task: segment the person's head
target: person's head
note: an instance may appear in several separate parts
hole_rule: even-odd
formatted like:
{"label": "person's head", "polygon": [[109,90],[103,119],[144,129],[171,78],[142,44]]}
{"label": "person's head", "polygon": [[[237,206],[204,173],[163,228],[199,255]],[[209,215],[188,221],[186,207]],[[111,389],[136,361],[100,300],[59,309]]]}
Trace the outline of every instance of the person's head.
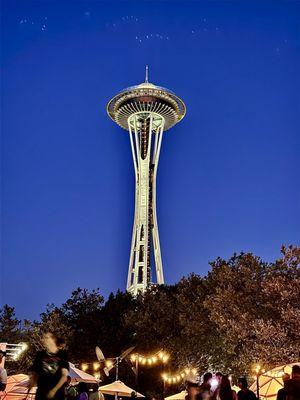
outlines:
{"label": "person's head", "polygon": [[247,389],[248,387],[248,383],[246,378],[244,377],[242,377],[238,379],[238,387],[241,389]]}
{"label": "person's head", "polygon": [[134,391],[131,392],[131,397],[132,399],[136,399],[137,397],[137,393]]}
{"label": "person's head", "polygon": [[97,392],[99,388],[99,387],[98,383],[94,383],[92,386],[92,392]]}
{"label": "person's head", "polygon": [[227,375],[223,375],[220,382],[220,387],[219,396],[221,400],[232,400],[232,394],[231,383]]}
{"label": "person's head", "polygon": [[199,391],[199,387],[197,382],[191,381],[187,381],[186,384],[187,394],[188,392],[189,397],[196,397],[198,395]]}
{"label": "person's head", "polygon": [[210,381],[212,378],[212,373],[208,372],[206,372],[203,376],[203,383],[210,383]]}
{"label": "person's head", "polygon": [[222,379],[223,375],[221,372],[217,372],[215,375],[216,379],[217,379],[219,384],[220,384]]}
{"label": "person's head", "polygon": [[83,393],[87,393],[88,392],[87,385],[85,382],[79,382],[77,387],[78,391],[79,394]]}
{"label": "person's head", "polygon": [[71,378],[68,374],[67,379],[67,384],[70,385],[71,383]]}
{"label": "person's head", "polygon": [[64,350],[66,347],[66,343],[65,339],[61,337],[57,337],[56,342],[57,347],[61,350]]}
{"label": "person's head", "polygon": [[295,379],[300,379],[300,365],[294,365],[292,368],[292,378]]}
{"label": "person's head", "polygon": [[285,384],[289,379],[290,381],[290,375],[287,373],[285,373],[282,377],[283,382],[284,386]]}
{"label": "person's head", "polygon": [[57,343],[57,337],[55,333],[51,332],[45,332],[43,335],[42,339],[42,343],[45,349],[50,352],[57,352],[58,348]]}

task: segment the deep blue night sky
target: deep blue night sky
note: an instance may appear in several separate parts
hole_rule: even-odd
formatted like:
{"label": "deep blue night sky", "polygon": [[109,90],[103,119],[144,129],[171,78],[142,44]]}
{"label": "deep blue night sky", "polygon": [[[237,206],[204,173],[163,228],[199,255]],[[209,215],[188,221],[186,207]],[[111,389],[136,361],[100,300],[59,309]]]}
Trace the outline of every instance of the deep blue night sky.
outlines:
{"label": "deep blue night sky", "polygon": [[62,0],[26,1],[2,0],[2,237],[1,302],[15,306],[18,317],[36,318],[48,303],[61,304],[75,287],[99,288],[104,295],[125,287],[132,227],[134,199],[134,176],[128,135],[106,116],[106,102],[120,90],[143,81],[145,64],[150,64],[150,81],[172,90],[186,102],[187,114],[184,120],[164,136],[158,174],[158,213],[163,262],[166,282],[173,283],[192,271],[205,275],[209,268],[208,262],[218,256],[229,257],[234,252],[251,251],[269,262],[279,257],[281,244],[300,244],[300,190],[299,183],[300,129],[300,2],[235,1],[229,2],[80,1]]}

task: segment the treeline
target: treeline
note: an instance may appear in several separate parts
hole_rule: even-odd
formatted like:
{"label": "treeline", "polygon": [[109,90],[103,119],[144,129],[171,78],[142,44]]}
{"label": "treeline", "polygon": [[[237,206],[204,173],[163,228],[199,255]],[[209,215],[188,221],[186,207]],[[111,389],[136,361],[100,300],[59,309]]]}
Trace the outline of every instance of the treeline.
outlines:
{"label": "treeline", "polygon": [[[267,263],[251,253],[234,254],[229,260],[218,258],[210,264],[211,268],[206,276],[191,274],[174,285],[153,287],[144,294],[134,298],[128,293],[118,292],[110,295],[106,302],[98,290],[76,289],[62,306],[49,305],[42,314],[39,321],[20,321],[16,318],[14,308],[5,305],[0,312],[0,341],[14,342],[25,341],[29,343],[29,349],[17,363],[7,363],[9,372],[26,372],[29,368],[34,352],[41,347],[41,333],[46,330],[53,330],[66,339],[71,362],[78,363],[96,361],[94,346],[99,345],[107,357],[117,356],[126,348],[132,345],[136,346],[136,351],[146,355],[163,349],[169,352],[171,357],[166,367],[167,372],[177,372],[189,366],[197,367],[200,372],[209,370],[230,373],[236,377],[250,374],[254,363],[259,363],[267,369],[275,366],[300,360],[300,268],[300,248],[291,246],[281,250],[282,254],[280,259],[273,263]],[[145,367],[140,367],[139,389],[148,393],[160,393],[162,367]],[[129,361],[121,363],[120,377],[134,386],[134,375]]]}

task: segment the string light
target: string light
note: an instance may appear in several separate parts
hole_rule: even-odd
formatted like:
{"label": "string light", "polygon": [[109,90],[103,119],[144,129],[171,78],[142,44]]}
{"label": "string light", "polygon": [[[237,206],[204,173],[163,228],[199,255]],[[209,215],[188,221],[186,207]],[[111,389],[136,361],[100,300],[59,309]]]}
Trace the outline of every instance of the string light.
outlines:
{"label": "string light", "polygon": [[9,360],[17,361],[22,354],[28,349],[28,347],[27,343],[23,343],[13,344],[6,343],[6,359]]}
{"label": "string light", "polygon": [[94,362],[93,364],[93,368],[95,371],[99,369],[100,368],[100,364],[98,362]]}
{"label": "string light", "polygon": [[[99,362],[84,362],[80,365],[80,369],[83,371],[85,371],[93,369],[93,370],[95,373],[100,369],[101,365],[101,363]],[[109,359],[105,361],[105,366],[108,368],[112,367],[114,363],[113,362],[113,361]]]}
{"label": "string light", "polygon": [[162,374],[163,381],[169,384],[173,384],[178,383],[182,380],[191,375],[191,374],[195,376],[197,373],[197,369],[195,368],[185,368],[184,370],[178,373],[173,375],[169,375],[165,373]]}
{"label": "string light", "polygon": [[84,364],[81,365],[81,369],[82,371],[86,371],[88,369],[88,365],[84,363]]}
{"label": "string light", "polygon": [[167,363],[169,359],[169,354],[162,350],[160,350],[160,351],[151,356],[146,356],[139,354],[132,354],[130,357],[131,361],[134,362],[138,361],[140,364],[145,365],[153,365],[160,361],[160,362],[165,363]]}
{"label": "string light", "polygon": [[258,375],[265,373],[265,369],[262,368],[261,365],[258,364],[253,368],[257,376]]}
{"label": "string light", "polygon": [[113,362],[111,360],[107,360],[105,363],[106,367],[109,368],[113,366]]}

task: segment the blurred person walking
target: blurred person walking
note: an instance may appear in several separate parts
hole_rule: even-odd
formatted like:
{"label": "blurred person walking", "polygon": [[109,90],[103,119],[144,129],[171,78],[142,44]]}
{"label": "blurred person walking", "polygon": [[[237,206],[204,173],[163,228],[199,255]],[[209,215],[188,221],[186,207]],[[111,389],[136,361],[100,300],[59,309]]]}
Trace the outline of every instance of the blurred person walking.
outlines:
{"label": "blurred person walking", "polygon": [[290,379],[290,375],[286,373],[285,373],[282,378],[283,382],[283,388],[279,389],[277,393],[277,397],[276,400],[286,400],[286,390],[285,386],[287,381]]}
{"label": "blurred person walking", "polygon": [[237,400],[238,398],[236,392],[232,389],[230,380],[229,379],[227,375],[223,375],[220,382],[219,391],[218,395],[220,400]]}
{"label": "blurred person walking", "polygon": [[286,400],[300,400],[300,365],[294,365],[292,368],[292,372],[291,379],[288,380],[285,385],[286,396]]}
{"label": "blurred person walking", "polygon": [[199,388],[199,399],[202,400],[209,400],[213,397],[213,393],[211,389],[211,381],[213,376],[212,373],[208,372],[203,375],[203,381]]}
{"label": "blurred person walking", "polygon": [[57,336],[52,332],[48,332],[43,334],[42,342],[44,350],[40,351],[37,353],[31,369],[31,374],[28,393],[32,387],[37,386],[35,400],[49,400],[53,399],[58,400],[65,400],[65,384],[67,381],[69,366],[68,360],[65,351],[60,350],[57,344]]}
{"label": "blurred person walking", "polygon": [[247,379],[244,377],[238,379],[238,385],[241,390],[237,393],[238,400],[256,400],[257,398],[254,392],[249,389]]}
{"label": "blurred person walking", "polygon": [[188,380],[186,383],[187,396],[186,394],[185,399],[186,400],[198,400],[199,390],[199,386],[197,382]]}

